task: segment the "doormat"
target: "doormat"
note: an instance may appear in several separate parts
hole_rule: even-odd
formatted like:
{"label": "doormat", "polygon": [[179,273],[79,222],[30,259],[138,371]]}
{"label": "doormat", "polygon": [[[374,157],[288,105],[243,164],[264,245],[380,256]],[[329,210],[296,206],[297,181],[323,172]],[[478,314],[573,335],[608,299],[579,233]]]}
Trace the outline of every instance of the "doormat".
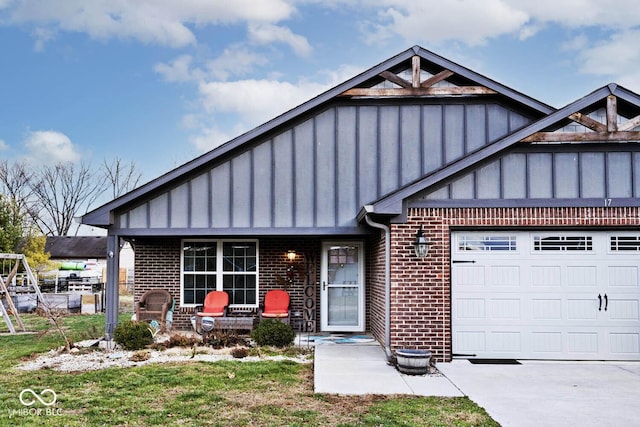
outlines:
{"label": "doormat", "polygon": [[354,344],[371,343],[375,341],[372,336],[362,335],[336,334],[329,335],[315,336],[303,337],[300,338],[306,338],[308,341],[318,343],[350,344]]}
{"label": "doormat", "polygon": [[518,365],[522,364],[518,361],[514,359],[468,359],[470,363],[475,364],[486,364],[507,365]]}

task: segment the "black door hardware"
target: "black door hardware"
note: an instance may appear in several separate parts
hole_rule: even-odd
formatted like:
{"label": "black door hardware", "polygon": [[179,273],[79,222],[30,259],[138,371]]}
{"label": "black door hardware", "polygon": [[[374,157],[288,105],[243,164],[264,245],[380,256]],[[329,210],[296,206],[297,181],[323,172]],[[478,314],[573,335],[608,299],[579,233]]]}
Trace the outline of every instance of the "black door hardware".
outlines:
{"label": "black door hardware", "polygon": [[599,294],[598,293],[599,306],[598,310],[601,311],[602,309],[602,296]]}
{"label": "black door hardware", "polygon": [[607,311],[608,305],[608,297],[606,293],[604,296],[605,302],[605,306],[604,311]]}

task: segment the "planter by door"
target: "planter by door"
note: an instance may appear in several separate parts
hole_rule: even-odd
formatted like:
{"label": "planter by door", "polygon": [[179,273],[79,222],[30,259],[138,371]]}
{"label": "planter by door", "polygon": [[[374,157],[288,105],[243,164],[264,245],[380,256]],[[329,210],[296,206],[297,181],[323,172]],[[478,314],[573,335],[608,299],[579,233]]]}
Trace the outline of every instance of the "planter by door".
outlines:
{"label": "planter by door", "polygon": [[428,373],[431,356],[431,351],[419,350],[403,349],[396,351],[397,367],[400,372],[411,375],[423,375]]}

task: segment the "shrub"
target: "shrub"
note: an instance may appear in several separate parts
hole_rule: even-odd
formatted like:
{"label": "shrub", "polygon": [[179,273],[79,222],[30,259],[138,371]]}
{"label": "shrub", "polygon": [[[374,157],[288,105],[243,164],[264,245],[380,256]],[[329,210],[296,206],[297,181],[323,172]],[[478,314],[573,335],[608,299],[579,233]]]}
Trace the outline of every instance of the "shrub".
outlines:
{"label": "shrub", "polygon": [[200,345],[202,341],[198,338],[184,335],[179,333],[173,333],[167,339],[160,341],[154,342],[150,347],[156,350],[165,350],[169,348],[178,347],[191,347]]}
{"label": "shrub", "polygon": [[205,339],[206,344],[208,344],[217,349],[228,347],[232,347],[237,345],[244,346],[248,344],[246,339],[238,334],[238,332],[234,330],[214,330],[207,335]]}
{"label": "shrub", "polygon": [[149,329],[149,325],[145,322],[124,321],[117,326],[114,332],[114,339],[116,343],[120,345],[126,350],[140,350],[153,342],[152,332]]}
{"label": "shrub", "polygon": [[136,362],[140,362],[145,361],[150,359],[151,355],[152,354],[148,351],[144,350],[134,352],[129,359],[131,361]]}
{"label": "shrub", "polygon": [[238,359],[247,357],[249,353],[248,349],[244,347],[234,347],[231,352],[231,354],[233,357]]}
{"label": "shrub", "polygon": [[291,345],[295,339],[295,333],[290,325],[286,324],[279,320],[275,319],[267,319],[261,321],[251,334],[251,338],[260,346],[268,346],[283,347]]}

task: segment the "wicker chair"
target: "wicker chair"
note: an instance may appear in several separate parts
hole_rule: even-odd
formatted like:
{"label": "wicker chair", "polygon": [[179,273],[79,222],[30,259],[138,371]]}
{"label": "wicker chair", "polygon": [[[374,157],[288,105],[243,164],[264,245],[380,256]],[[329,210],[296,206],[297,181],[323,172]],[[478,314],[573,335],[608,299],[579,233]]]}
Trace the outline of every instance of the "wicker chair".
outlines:
{"label": "wicker chair", "polygon": [[157,320],[164,330],[166,323],[166,319],[168,311],[172,307],[173,299],[170,293],[163,289],[147,290],[135,305],[136,320],[143,321]]}

